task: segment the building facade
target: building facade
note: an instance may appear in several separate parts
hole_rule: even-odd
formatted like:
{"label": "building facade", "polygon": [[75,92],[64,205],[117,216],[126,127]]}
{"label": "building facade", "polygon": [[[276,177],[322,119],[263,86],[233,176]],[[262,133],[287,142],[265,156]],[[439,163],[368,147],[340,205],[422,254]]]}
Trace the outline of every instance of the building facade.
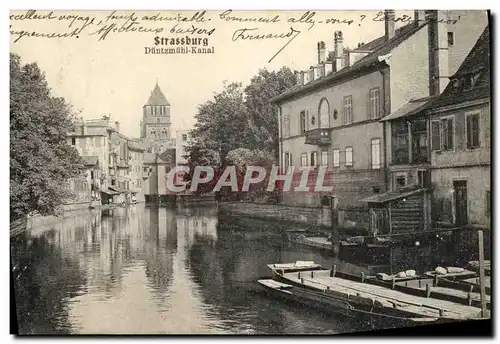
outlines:
{"label": "building facade", "polygon": [[188,146],[190,138],[190,131],[188,130],[177,130],[176,133],[175,141],[176,143],[175,147],[176,151],[176,163],[179,165],[183,165],[188,164],[186,147]]}
{"label": "building facade", "polygon": [[143,143],[143,147],[147,152],[160,154],[166,149],[175,147],[175,142],[172,137],[171,132],[171,123],[170,104],[157,83],[152,92],[147,102],[143,107],[143,117],[140,125],[141,127],[141,138]]}
{"label": "building facade", "polygon": [[129,165],[129,169],[130,189],[132,201],[141,203],[145,201],[144,192],[143,170],[144,162],[144,151],[136,140],[128,140]]}
{"label": "building facade", "polygon": [[491,135],[490,40],[489,28],[487,26],[476,44],[456,73],[450,79],[450,83],[444,92],[423,111],[429,118],[430,157],[430,168],[433,191],[433,208],[435,221],[451,223],[457,226],[472,225],[491,226]]}
{"label": "building facade", "polygon": [[[391,189],[393,177],[389,171],[391,159],[391,128],[387,121],[379,121],[414,98],[429,97],[429,90],[435,88],[442,92],[446,84],[447,75],[444,61],[464,61],[458,55],[474,44],[472,33],[460,36],[461,31],[482,25],[478,18],[484,18],[482,28],[476,30],[478,37],[487,22],[486,12],[466,14],[452,11],[415,11],[415,21],[398,29],[394,28],[394,20],[386,20],[385,35],[354,50],[343,49],[343,35],[338,30],[334,36],[334,50],[326,57],[326,43],[318,42],[318,63],[308,70],[297,74],[299,84],[272,100],[279,106],[280,129],[280,164],[284,170],[292,166],[311,169],[313,176],[319,165],[328,168],[324,184],[333,186],[333,193],[308,192],[284,192],[284,203],[319,205],[323,196],[330,194],[338,195],[340,206],[357,206],[360,199]],[[457,42],[460,37],[460,44],[452,58],[448,59],[451,50],[438,49],[434,43],[452,38],[444,28],[450,26],[447,20],[461,15],[461,19],[455,23],[453,35]],[[394,18],[394,11],[386,10],[386,18]],[[473,40],[467,43],[465,38]]]}

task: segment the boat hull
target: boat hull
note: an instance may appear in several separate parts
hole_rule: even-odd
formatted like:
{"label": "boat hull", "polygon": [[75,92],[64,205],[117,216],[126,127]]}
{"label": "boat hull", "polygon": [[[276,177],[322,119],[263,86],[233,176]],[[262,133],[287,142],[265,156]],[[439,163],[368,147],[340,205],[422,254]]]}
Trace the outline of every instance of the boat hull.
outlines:
{"label": "boat hull", "polygon": [[267,294],[274,298],[308,307],[327,314],[341,315],[357,319],[362,322],[369,324],[375,329],[388,328],[416,326],[420,324],[439,323],[444,321],[434,318],[405,318],[381,313],[368,309],[363,309],[358,306],[353,305],[346,301],[321,294],[317,292],[296,286],[289,285],[290,288],[283,290],[266,284],[264,279],[257,281],[263,286]]}

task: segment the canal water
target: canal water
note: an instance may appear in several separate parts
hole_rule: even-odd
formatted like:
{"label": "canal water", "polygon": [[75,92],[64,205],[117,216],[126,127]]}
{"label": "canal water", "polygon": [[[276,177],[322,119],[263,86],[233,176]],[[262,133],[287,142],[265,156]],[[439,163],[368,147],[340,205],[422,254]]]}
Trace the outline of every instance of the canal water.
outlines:
{"label": "canal water", "polygon": [[373,325],[359,320],[319,313],[313,309],[280,302],[265,295],[255,281],[270,274],[265,264],[303,260],[313,260],[326,266],[337,264],[344,270],[355,272],[365,269],[362,265],[340,261],[326,254],[292,245],[280,231],[258,228],[228,228],[220,223],[216,208],[208,207],[192,209],[146,208],[142,203],[106,212],[98,210],[64,219],[55,225],[36,228],[11,240],[11,255],[19,330],[22,334],[330,334],[369,330]]}

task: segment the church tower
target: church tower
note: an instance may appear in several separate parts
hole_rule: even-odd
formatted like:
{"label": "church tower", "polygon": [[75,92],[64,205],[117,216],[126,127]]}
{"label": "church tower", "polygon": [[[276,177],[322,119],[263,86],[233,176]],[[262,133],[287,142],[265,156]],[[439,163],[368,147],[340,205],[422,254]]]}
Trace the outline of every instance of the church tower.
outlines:
{"label": "church tower", "polygon": [[156,85],[151,94],[147,102],[143,107],[143,119],[141,123],[141,138],[150,140],[151,141],[171,141],[171,135],[170,128],[171,124],[170,109],[170,104],[161,90],[157,82]]}

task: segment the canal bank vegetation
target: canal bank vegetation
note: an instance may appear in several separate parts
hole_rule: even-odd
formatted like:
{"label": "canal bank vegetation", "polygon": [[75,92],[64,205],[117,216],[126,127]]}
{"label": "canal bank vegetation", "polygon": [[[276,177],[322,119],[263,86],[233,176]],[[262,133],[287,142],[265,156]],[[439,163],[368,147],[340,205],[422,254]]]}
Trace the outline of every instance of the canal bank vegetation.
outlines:
{"label": "canal bank vegetation", "polygon": [[[215,172],[211,183],[200,184],[196,192],[199,194],[211,192],[222,175],[225,167],[232,164],[238,167],[238,185],[242,184],[246,169],[249,165],[269,167],[276,163],[278,156],[278,132],[277,109],[276,105],[269,103],[271,98],[280,94],[296,84],[296,78],[293,72],[286,66],[277,71],[269,71],[263,68],[251,80],[245,88],[240,82],[226,83],[222,92],[214,94],[213,99],[201,104],[195,117],[197,121],[194,128],[191,132],[191,141],[187,149],[190,174],[187,179],[191,180],[195,166],[210,166],[214,168]],[[250,191],[244,194],[229,192],[224,188],[218,193],[220,198],[225,199],[251,198],[268,197],[264,185],[268,185],[263,183],[250,186]]]}
{"label": "canal bank vegetation", "polygon": [[49,215],[56,214],[60,205],[73,195],[67,186],[70,179],[82,173],[84,165],[82,159],[76,150],[66,143],[66,135],[72,129],[77,118],[70,104],[63,98],[51,96],[51,91],[44,74],[36,63],[22,64],[20,56],[10,53],[10,210],[11,230],[14,223],[17,230],[25,225],[27,216],[32,214]]}

